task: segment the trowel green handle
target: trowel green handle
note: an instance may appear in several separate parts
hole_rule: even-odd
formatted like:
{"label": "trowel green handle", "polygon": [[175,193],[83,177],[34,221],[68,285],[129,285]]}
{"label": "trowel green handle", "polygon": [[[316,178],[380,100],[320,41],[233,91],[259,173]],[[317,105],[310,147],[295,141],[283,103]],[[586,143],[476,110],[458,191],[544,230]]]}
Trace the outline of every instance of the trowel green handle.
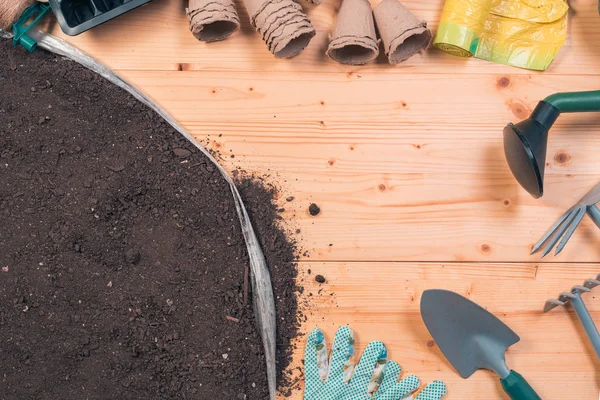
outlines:
{"label": "trowel green handle", "polygon": [[512,370],[506,378],[501,379],[501,383],[504,390],[513,400],[541,400],[540,396],[536,392],[520,374]]}
{"label": "trowel green handle", "polygon": [[544,102],[548,103],[555,107],[560,113],[591,112],[600,111],[600,90],[593,91],[573,92],[558,93],[551,95],[544,99]]}

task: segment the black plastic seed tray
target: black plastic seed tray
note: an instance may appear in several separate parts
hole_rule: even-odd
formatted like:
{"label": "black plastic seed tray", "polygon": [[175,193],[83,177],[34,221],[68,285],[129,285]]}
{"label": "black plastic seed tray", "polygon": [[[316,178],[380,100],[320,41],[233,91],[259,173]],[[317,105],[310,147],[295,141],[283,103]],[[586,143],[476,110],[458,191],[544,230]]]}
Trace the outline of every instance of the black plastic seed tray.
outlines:
{"label": "black plastic seed tray", "polygon": [[152,0],[49,0],[50,5],[64,33],[72,37],[114,18],[135,8],[147,3]]}

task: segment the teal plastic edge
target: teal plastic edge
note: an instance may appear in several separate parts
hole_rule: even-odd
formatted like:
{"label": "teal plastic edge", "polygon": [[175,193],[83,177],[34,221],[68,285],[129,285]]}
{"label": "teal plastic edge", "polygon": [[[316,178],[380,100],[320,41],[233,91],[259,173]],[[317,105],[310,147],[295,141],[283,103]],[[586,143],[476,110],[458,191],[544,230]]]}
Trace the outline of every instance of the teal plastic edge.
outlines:
{"label": "teal plastic edge", "polygon": [[[50,5],[43,3],[37,2],[26,9],[13,26],[13,45],[16,46],[20,45],[30,52],[34,50],[37,46],[37,42],[28,35],[29,30],[38,24],[46,15],[51,10]],[[31,22],[27,22],[31,20]]]}

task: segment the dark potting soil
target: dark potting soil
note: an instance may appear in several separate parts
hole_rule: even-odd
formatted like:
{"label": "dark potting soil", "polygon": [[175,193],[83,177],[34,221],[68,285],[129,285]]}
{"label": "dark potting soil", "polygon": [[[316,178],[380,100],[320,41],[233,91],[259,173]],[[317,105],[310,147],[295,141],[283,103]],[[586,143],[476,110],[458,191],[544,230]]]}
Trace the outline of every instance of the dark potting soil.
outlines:
{"label": "dark potting soil", "polygon": [[[0,41],[0,162],[0,396],[3,400],[22,399],[268,399],[263,346],[252,315],[251,292],[246,300],[245,270],[250,266],[229,187],[209,160],[158,116],[123,91],[76,64],[38,50],[31,54],[11,47],[8,41]],[[280,372],[290,363],[290,341],[297,333],[295,248],[278,226],[278,207],[272,203],[274,191],[253,179],[240,184],[271,269],[278,314],[278,364]]]}

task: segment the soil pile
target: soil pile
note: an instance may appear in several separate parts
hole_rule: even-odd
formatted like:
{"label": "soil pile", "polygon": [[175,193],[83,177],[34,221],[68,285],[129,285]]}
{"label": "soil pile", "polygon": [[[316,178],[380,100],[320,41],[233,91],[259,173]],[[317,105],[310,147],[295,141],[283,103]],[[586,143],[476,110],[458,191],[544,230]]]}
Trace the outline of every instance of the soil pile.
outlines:
{"label": "soil pile", "polygon": [[[249,264],[230,189],[211,162],[160,118],[123,91],[80,66],[38,50],[31,54],[11,47],[8,41],[0,41],[0,162],[0,366],[0,391],[3,399],[155,399],[166,398],[229,399],[267,399],[268,393],[262,343],[256,328],[245,276]],[[270,266],[278,309],[278,342],[280,371],[290,363],[290,340],[297,333],[294,246],[277,226],[277,207],[271,203],[273,192],[251,180],[241,185]]]}

